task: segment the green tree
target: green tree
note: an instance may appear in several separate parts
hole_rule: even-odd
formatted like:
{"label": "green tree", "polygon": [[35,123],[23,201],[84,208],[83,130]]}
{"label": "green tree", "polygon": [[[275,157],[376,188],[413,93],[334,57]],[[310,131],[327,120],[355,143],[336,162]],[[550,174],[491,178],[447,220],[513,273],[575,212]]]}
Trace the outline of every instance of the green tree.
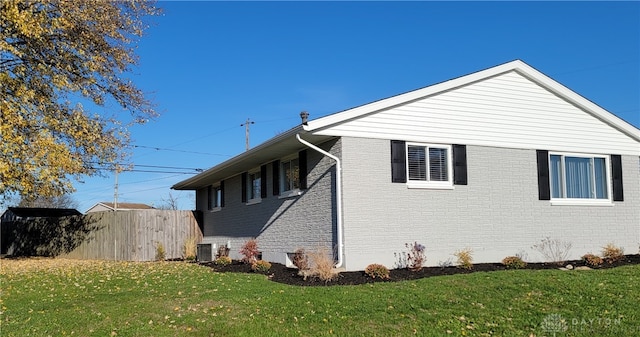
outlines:
{"label": "green tree", "polygon": [[[140,124],[156,116],[152,105],[125,75],[138,63],[134,50],[147,25],[148,18],[159,13],[154,3],[140,0],[114,1],[57,0],[29,1],[1,0],[0,8],[0,195],[16,194],[29,198],[60,195],[73,191],[72,181],[101,173],[101,168],[126,159],[126,147],[129,143],[129,127],[134,124]],[[82,105],[80,101],[87,101],[89,107],[114,109],[114,112],[99,114]]]}

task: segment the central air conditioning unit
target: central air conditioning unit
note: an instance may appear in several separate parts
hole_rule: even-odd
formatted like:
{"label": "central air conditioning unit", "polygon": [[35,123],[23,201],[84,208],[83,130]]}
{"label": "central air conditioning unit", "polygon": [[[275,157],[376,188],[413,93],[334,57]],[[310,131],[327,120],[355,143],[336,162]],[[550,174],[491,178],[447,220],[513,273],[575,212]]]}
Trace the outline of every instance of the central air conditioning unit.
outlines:
{"label": "central air conditioning unit", "polygon": [[197,247],[197,261],[200,262],[208,262],[212,261],[212,256],[213,258],[212,251],[212,245],[210,244],[198,244]]}

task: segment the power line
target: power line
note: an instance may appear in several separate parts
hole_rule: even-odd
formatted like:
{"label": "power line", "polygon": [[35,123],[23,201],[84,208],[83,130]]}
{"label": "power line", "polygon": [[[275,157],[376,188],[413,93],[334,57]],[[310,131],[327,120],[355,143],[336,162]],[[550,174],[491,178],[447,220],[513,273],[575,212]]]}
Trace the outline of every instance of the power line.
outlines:
{"label": "power line", "polygon": [[[148,179],[144,180],[121,182],[120,185],[133,185],[140,184],[148,182],[156,182],[160,180],[170,179],[181,175],[185,173],[180,173],[182,174],[175,174],[163,177],[156,178],[152,179]],[[78,191],[74,192],[74,194],[87,194],[97,192],[101,192],[114,189],[113,188],[112,184],[108,186],[98,187],[86,190]]]}
{"label": "power line", "polygon": [[134,167],[139,167],[158,168],[174,169],[187,170],[193,170],[198,172],[202,172],[204,170],[200,168],[193,168],[179,167],[167,166],[147,165],[143,165],[133,164]]}
{"label": "power line", "polygon": [[[147,171],[135,169],[135,167],[152,168],[166,169],[181,170],[191,170],[196,172],[164,172],[162,173],[193,174],[198,173],[204,171],[204,169],[198,168],[183,167],[169,166],[151,165],[137,164],[131,164],[132,169],[124,168],[128,166],[127,164],[119,163],[114,163],[112,167],[88,167],[91,169],[102,170],[106,170],[111,171],[118,170],[130,172],[161,172],[159,171]],[[103,165],[96,162],[88,162],[88,164],[92,164]]]}
{"label": "power line", "polygon": [[232,155],[222,154],[213,153],[199,152],[193,151],[179,150],[168,148],[164,148],[148,146],[140,145],[133,145],[133,147],[137,148],[141,148],[152,149],[158,151],[167,151],[184,153],[197,154],[205,155],[220,156],[229,157]]}
{"label": "power line", "polygon": [[[172,174],[196,174],[200,172],[191,172],[175,171],[171,171],[149,170],[127,169],[120,169],[121,172],[130,172],[151,173]],[[93,167],[90,169],[101,170],[106,170],[110,171],[115,170],[114,168],[110,168],[102,167],[104,168],[97,167]]]}
{"label": "power line", "polygon": [[121,192],[120,195],[134,194],[137,193],[149,191],[153,190],[166,189],[169,187],[167,186],[161,186],[163,187],[159,187],[147,189],[142,190],[130,191]]}

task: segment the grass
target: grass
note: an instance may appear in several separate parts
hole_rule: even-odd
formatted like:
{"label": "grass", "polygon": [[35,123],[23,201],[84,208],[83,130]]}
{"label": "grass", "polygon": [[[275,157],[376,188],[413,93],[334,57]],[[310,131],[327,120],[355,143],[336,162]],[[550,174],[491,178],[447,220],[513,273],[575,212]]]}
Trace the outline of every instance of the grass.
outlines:
{"label": "grass", "polygon": [[268,281],[264,275],[250,274],[217,273],[195,264],[176,262],[138,263],[52,259],[27,259],[23,260],[0,260],[0,336],[175,336],[179,335],[208,336],[403,336],[415,334],[425,336],[554,336],[628,336],[640,334],[640,291],[640,266],[628,266],[611,269],[587,271],[519,270],[438,277],[394,283],[378,283],[356,286],[316,287],[295,287]]}

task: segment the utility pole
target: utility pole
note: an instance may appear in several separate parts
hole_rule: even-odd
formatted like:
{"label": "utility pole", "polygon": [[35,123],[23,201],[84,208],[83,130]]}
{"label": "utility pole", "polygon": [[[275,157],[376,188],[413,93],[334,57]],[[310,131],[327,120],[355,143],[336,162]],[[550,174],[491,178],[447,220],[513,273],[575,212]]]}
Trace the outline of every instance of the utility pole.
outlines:
{"label": "utility pole", "polygon": [[246,147],[246,151],[248,151],[250,147],[249,143],[250,125],[251,124],[255,124],[255,122],[250,120],[251,119],[247,118],[246,122],[240,125],[241,126],[245,126],[245,137]]}
{"label": "utility pole", "polygon": [[115,170],[115,177],[114,196],[114,210],[117,211],[118,205],[118,175],[120,170],[118,165],[116,163]]}
{"label": "utility pole", "polygon": [[[120,171],[120,167],[117,163],[115,166],[115,176],[114,197],[114,224],[117,229],[118,227],[118,214],[117,210],[118,208],[118,175]],[[114,238],[114,261],[117,261],[117,239]]]}

